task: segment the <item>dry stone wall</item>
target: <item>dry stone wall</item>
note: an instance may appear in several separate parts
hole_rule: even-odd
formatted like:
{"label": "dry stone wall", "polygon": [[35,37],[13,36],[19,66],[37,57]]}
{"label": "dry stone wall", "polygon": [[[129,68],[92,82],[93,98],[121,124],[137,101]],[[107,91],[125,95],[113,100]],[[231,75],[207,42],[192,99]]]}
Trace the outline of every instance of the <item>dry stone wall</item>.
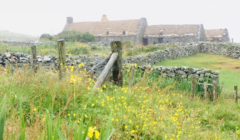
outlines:
{"label": "dry stone wall", "polygon": [[164,67],[158,66],[160,67],[150,66],[138,66],[137,68],[142,70],[144,73],[144,71],[152,69],[153,70],[158,71],[159,75],[162,75],[163,77],[176,78],[180,78],[185,79],[183,78],[188,78],[188,79],[193,77],[197,78],[199,82],[205,81],[203,80],[205,79],[217,81],[219,81],[219,72],[203,68],[199,69],[186,67]]}
{"label": "dry stone wall", "polygon": [[[190,56],[200,52],[216,54],[220,54],[230,56],[236,58],[240,57],[239,53],[240,49],[240,46],[236,44],[212,43],[201,43],[197,45],[191,45],[179,47],[170,47],[165,50],[161,50],[154,52],[149,53],[144,56],[139,55],[139,56],[123,58],[123,64],[135,63],[144,65],[137,68],[144,71],[147,69],[152,68],[159,71],[159,73],[162,73],[164,77],[168,77],[175,78],[175,77],[188,78],[194,76],[200,81],[205,78],[209,78],[218,81],[220,76],[218,76],[219,72],[205,69],[199,69],[184,67],[149,67],[149,66],[157,63],[166,59],[175,59]],[[8,53],[0,54],[0,64],[4,66],[11,63],[12,59],[14,63],[18,63],[19,68],[20,67],[27,64],[31,65],[32,60],[31,59],[31,55],[27,55],[22,53],[15,53],[8,52]],[[97,57],[99,56],[90,57],[86,55],[70,56],[67,55],[67,65],[77,65],[84,62],[86,68],[89,69],[103,60],[106,57]],[[37,62],[48,69],[51,64],[52,68],[58,69],[58,58],[55,56],[37,56]],[[104,68],[107,62],[101,65],[94,73],[100,73]],[[13,59],[10,57],[13,56]]]}
{"label": "dry stone wall", "polygon": [[223,55],[235,58],[240,59],[240,44],[234,43],[218,43],[214,42],[216,43],[208,42],[202,42],[204,43],[199,43],[199,48],[200,52],[212,54],[216,54]]}

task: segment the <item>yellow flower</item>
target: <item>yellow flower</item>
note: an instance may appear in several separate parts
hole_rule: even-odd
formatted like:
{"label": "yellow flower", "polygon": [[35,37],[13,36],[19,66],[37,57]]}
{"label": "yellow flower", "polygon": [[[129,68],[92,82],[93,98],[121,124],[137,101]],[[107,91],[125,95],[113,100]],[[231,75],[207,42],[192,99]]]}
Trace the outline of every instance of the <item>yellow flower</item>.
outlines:
{"label": "yellow flower", "polygon": [[75,117],[76,115],[74,112],[73,116]]}
{"label": "yellow flower", "polygon": [[34,111],[37,111],[37,108],[34,108]]}
{"label": "yellow flower", "polygon": [[114,118],[112,118],[112,121],[114,121]]}
{"label": "yellow flower", "polygon": [[70,114],[67,115],[70,116]]}
{"label": "yellow flower", "polygon": [[131,133],[135,133],[136,131],[135,130],[131,130]]}
{"label": "yellow flower", "polygon": [[129,128],[127,127],[129,126],[125,126],[125,129]]}
{"label": "yellow flower", "polygon": [[85,119],[86,118],[89,116],[85,115]]}
{"label": "yellow flower", "polygon": [[88,135],[91,139],[93,136],[93,131],[88,131]]}
{"label": "yellow flower", "polygon": [[100,135],[101,134],[97,131],[95,131],[95,138],[98,139]]}

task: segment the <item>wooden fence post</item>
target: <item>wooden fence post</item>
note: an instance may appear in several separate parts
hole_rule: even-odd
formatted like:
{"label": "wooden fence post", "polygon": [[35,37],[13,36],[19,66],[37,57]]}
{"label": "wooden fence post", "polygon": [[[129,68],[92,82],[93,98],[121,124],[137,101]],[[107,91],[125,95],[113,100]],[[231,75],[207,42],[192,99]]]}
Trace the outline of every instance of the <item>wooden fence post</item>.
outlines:
{"label": "wooden fence post", "polygon": [[35,73],[37,72],[37,65],[36,54],[37,56],[36,50],[36,46],[35,45],[31,47],[32,55],[32,68]]}
{"label": "wooden fence post", "polygon": [[61,80],[63,78],[66,70],[66,57],[65,48],[65,44],[64,39],[59,40],[57,41],[58,55],[58,62],[59,78]]}
{"label": "wooden fence post", "polygon": [[207,97],[207,84],[208,83],[204,82],[204,92],[205,100]]}
{"label": "wooden fence post", "polygon": [[113,71],[112,69],[113,76],[113,80],[115,84],[119,86],[123,86],[123,82],[122,67],[122,43],[119,41],[114,41],[112,42],[111,43],[111,47],[112,53],[118,52],[118,56],[117,59],[113,65]]}
{"label": "wooden fence post", "polygon": [[236,86],[234,86],[234,90],[235,92],[234,93],[235,103],[239,104],[238,103],[238,87]]}
{"label": "wooden fence post", "polygon": [[195,98],[194,97],[194,93],[195,81],[195,77],[192,77],[192,81],[191,90],[191,99]]}
{"label": "wooden fence post", "polygon": [[213,101],[215,104],[216,100],[216,92],[217,94],[216,89],[216,81],[213,81]]}

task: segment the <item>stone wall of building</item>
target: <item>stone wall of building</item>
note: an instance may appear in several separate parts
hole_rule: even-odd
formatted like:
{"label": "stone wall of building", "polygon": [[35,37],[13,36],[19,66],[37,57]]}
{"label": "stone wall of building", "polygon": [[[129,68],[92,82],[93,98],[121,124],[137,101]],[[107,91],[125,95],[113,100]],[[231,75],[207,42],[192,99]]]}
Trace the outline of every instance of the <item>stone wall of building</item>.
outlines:
{"label": "stone wall of building", "polygon": [[200,41],[197,40],[199,39],[197,38],[199,37],[190,35],[188,36],[180,37],[166,36],[162,38],[162,43],[159,42],[159,37],[146,37],[148,40],[148,45],[159,44],[159,45],[164,44],[174,44],[184,46],[182,45],[190,44],[188,43],[194,44]]}
{"label": "stone wall of building", "polygon": [[142,45],[143,43],[143,39],[145,30],[148,25],[146,18],[141,18],[140,21],[140,23],[139,23],[137,32],[136,41],[134,44],[135,45],[140,45],[138,44]]}
{"label": "stone wall of building", "polygon": [[131,35],[133,36],[96,36],[96,44],[100,46],[110,46],[110,43],[113,41],[120,41],[122,42],[127,41],[131,41],[133,45],[137,44],[137,39],[136,35]]}

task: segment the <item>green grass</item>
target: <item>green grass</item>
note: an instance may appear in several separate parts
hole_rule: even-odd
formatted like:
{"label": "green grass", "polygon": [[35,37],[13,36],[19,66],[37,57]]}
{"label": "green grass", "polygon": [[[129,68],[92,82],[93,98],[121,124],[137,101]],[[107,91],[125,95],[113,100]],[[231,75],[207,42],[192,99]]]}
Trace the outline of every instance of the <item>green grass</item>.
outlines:
{"label": "green grass", "polygon": [[[240,139],[240,107],[234,103],[233,99],[227,99],[223,96],[220,96],[215,105],[209,99],[205,100],[198,96],[192,101],[189,96],[190,85],[185,82],[176,82],[172,79],[157,78],[155,71],[149,71],[145,76],[141,77],[141,72],[136,69],[132,87],[128,87],[131,75],[128,67],[123,71],[124,79],[124,84],[122,88],[106,81],[98,93],[90,93],[95,81],[86,76],[86,71],[83,69],[72,71],[68,69],[64,80],[58,80],[58,74],[53,71],[43,71],[40,69],[35,75],[27,67],[24,69],[19,69],[13,73],[9,73],[3,69],[0,69],[0,98],[1,102],[6,96],[6,117],[4,133],[4,139],[60,139],[74,139],[88,135],[94,137],[90,140],[96,140],[95,136],[99,131],[101,140],[105,140],[111,137],[113,140],[120,139],[137,139],[141,140],[150,139],[154,140],[179,139]],[[0,108],[4,103],[0,102]]]}
{"label": "green grass", "polygon": [[220,73],[219,78],[220,76],[220,83],[222,83],[227,86],[222,89],[226,92],[232,93],[234,88],[234,86],[240,86],[240,80],[239,82],[240,76],[240,69],[237,68],[238,67],[240,68],[240,60],[231,58],[226,56],[220,55],[214,55],[202,53],[200,53],[193,56],[181,58],[174,60],[165,60],[156,64],[158,66],[184,66],[196,68],[205,68],[213,70],[218,70]]}
{"label": "green grass", "polygon": [[[70,55],[90,55],[97,54],[100,56],[107,56],[107,55],[110,51],[110,47],[103,47],[95,46],[97,47],[93,50],[91,50],[91,46],[83,44],[77,43],[66,43],[66,53]],[[10,52],[20,52],[26,54],[31,55],[31,48],[28,46],[11,46],[7,44],[3,43],[0,43],[0,53],[5,53],[7,49]],[[57,52],[57,44],[52,44],[48,45],[38,45],[37,48],[37,55],[42,55],[40,56],[49,55],[55,55],[55,57],[58,53]]]}

